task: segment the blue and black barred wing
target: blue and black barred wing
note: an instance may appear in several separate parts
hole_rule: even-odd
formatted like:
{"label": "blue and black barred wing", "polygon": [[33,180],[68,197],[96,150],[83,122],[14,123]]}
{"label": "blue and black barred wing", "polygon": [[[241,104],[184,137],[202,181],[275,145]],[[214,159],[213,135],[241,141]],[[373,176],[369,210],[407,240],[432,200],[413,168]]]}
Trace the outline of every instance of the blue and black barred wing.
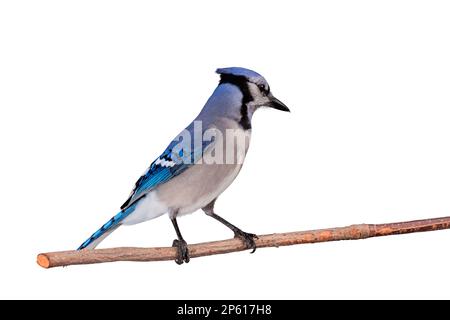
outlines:
{"label": "blue and black barred wing", "polygon": [[120,208],[124,210],[147,193],[159,185],[168,181],[183,172],[201,159],[207,148],[212,146],[214,141],[202,142],[202,145],[194,148],[183,146],[178,142],[172,142],[163,153],[154,161],[143,175],[137,181],[128,199]]}

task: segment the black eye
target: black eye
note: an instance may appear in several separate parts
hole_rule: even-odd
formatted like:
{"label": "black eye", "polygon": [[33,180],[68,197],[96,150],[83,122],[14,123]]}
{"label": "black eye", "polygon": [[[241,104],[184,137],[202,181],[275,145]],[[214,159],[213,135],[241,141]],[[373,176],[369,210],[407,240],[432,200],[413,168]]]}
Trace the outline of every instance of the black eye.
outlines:
{"label": "black eye", "polygon": [[261,92],[266,93],[267,93],[267,90],[265,86],[261,84],[262,85],[258,85],[258,89],[259,88]]}

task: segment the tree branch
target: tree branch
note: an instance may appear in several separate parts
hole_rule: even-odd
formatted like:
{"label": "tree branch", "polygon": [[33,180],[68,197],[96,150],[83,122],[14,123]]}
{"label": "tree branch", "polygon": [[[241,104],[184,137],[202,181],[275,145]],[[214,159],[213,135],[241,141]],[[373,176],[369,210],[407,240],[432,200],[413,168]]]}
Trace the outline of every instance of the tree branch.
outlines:
{"label": "tree branch", "polygon": [[[378,224],[360,224],[343,227],[285,233],[262,235],[255,241],[257,248],[286,246],[300,244],[344,240],[356,240],[374,237],[419,232],[441,230],[450,228],[450,217],[437,218],[396,223]],[[80,264],[88,264],[121,261],[153,261],[176,260],[176,248],[170,247],[140,248],[128,247],[118,248],[42,253],[37,256],[37,263],[44,268],[48,268]],[[246,250],[241,241],[237,239],[226,240],[188,245],[191,258],[218,254],[222,254]]]}

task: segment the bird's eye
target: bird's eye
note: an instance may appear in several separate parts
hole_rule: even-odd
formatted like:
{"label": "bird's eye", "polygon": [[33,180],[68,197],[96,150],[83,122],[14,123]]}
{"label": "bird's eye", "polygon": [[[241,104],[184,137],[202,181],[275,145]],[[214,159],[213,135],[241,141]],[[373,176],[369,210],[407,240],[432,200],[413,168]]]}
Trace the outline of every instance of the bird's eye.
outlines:
{"label": "bird's eye", "polygon": [[264,85],[260,84],[262,85],[258,85],[258,87],[262,93],[263,92],[266,93],[267,91]]}

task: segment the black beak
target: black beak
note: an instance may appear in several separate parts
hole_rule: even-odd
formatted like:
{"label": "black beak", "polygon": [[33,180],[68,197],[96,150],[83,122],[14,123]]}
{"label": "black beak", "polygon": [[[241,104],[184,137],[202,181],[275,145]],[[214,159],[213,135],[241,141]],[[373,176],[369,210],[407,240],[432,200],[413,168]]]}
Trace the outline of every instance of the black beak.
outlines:
{"label": "black beak", "polygon": [[290,112],[289,108],[282,102],[276,98],[272,95],[270,95],[270,101],[268,105],[268,107],[270,107],[281,111]]}

